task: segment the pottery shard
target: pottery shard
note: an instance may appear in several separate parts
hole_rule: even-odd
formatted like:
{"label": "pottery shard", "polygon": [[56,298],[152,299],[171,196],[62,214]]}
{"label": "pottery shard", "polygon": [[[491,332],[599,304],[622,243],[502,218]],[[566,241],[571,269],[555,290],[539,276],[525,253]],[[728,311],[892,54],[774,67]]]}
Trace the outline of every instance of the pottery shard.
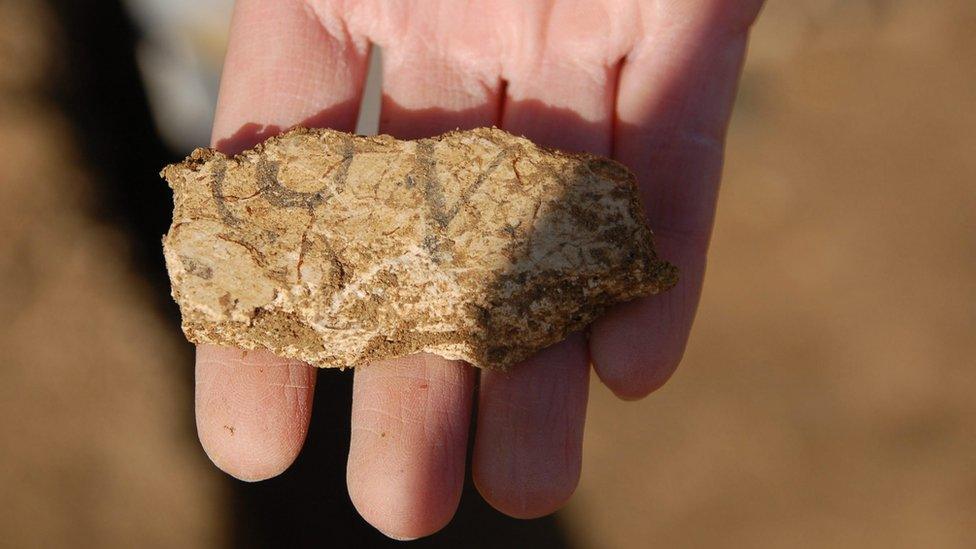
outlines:
{"label": "pottery shard", "polygon": [[191,342],[264,349],[322,367],[347,367],[424,351],[488,368],[505,369],[587,325],[613,304],[669,289],[678,279],[675,267],[657,258],[638,198],[634,176],[620,164],[602,157],[549,150],[495,128],[458,131],[427,139],[401,141],[388,136],[362,137],[331,130],[296,128],[231,158],[211,149],[197,149],[184,162],[167,166],[162,173],[176,195],[173,224],[162,242],[173,294],[181,309],[184,333]]}

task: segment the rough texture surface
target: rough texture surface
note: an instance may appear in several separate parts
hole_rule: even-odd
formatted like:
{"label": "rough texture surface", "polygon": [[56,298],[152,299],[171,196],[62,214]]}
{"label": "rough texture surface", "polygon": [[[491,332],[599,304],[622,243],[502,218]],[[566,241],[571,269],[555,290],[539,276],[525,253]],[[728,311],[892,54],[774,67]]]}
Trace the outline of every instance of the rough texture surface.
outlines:
{"label": "rough texture surface", "polygon": [[163,242],[174,297],[182,310],[184,332],[189,340],[251,349],[260,347],[322,367],[351,367],[372,360],[426,351],[483,367],[503,369],[585,327],[612,304],[669,289],[677,280],[676,268],[656,257],[631,172],[607,158],[542,149],[528,140],[491,128],[452,132],[426,140],[400,141],[389,136],[361,137],[335,131],[297,128],[231,158],[210,149],[197,149],[182,163],[167,166],[162,173],[175,193],[174,221]]}

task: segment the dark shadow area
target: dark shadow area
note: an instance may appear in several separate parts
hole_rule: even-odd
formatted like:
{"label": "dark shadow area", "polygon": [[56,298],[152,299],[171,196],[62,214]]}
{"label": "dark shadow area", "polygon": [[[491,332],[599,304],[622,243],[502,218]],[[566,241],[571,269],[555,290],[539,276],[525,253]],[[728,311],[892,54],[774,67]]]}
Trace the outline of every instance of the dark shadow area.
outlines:
{"label": "dark shadow area", "polygon": [[[151,115],[134,56],[137,33],[127,14],[117,1],[102,2],[67,0],[47,0],[65,38],[65,49],[55,56],[56,65],[50,93],[73,125],[76,140],[96,179],[98,195],[90,201],[99,220],[115,224],[130,235],[135,264],[155,288],[166,289],[168,282],[158,242],[167,229],[171,218],[171,192],[157,174],[164,164],[179,159],[159,138]],[[157,292],[160,305],[169,317],[176,318],[178,310],[166,291]]]}
{"label": "dark shadow area", "polygon": [[[356,512],[346,492],[345,475],[346,457],[349,447],[349,414],[351,403],[351,377],[348,372],[326,371],[319,374],[312,418],[305,447],[293,466],[278,478],[240,487],[236,510],[234,547],[319,547],[323,546],[366,547],[400,546],[401,542],[391,540],[368,525]],[[483,500],[471,481],[469,459],[468,474],[458,512],[448,526],[432,536],[411,542],[409,546],[444,548],[505,548],[514,546],[556,548],[571,546],[552,517],[528,521],[512,519],[494,510]]]}
{"label": "dark shadow area", "polygon": [[[165,164],[181,159],[157,136],[134,58],[137,31],[118,1],[82,2],[71,0],[48,0],[66,39],[50,92],[72,125],[81,150],[95,177],[101,193],[91,199],[99,219],[116,226],[130,236],[133,266],[154,287],[160,312],[168,319],[175,334],[179,331],[179,312],[169,296],[169,287],[160,247],[160,236],[167,230],[172,212],[171,192],[157,174]],[[362,520],[352,506],[345,489],[345,463],[349,437],[351,374],[332,371],[320,373],[307,445],[294,466],[279,478],[250,485],[223,476],[231,497],[230,508],[233,547],[291,546],[341,546],[378,547],[396,545]],[[457,516],[442,532],[413,544],[422,547],[507,547],[512,546],[565,547],[570,544],[552,517],[529,521],[513,520],[493,510],[480,498],[469,479]],[[275,130],[261,126],[245,129],[238,139],[259,139]],[[185,381],[192,387],[192,347],[186,344]],[[186,403],[186,436],[195,438],[191,405]]]}
{"label": "dark shadow area", "polygon": [[[278,134],[287,129],[277,125],[258,124],[253,122],[244,124],[231,135],[217,140],[214,148],[228,155],[234,155]],[[333,127],[337,120],[348,117],[348,113],[354,109],[353,101],[338,104],[332,107],[323,110],[303,120],[300,125],[311,128],[324,127]]]}

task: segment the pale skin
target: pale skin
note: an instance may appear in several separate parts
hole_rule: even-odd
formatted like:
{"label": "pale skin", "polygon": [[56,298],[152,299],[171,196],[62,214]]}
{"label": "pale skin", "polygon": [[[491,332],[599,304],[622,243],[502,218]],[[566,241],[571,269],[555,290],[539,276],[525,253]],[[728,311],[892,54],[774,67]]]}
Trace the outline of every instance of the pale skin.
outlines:
{"label": "pale skin", "polygon": [[[725,135],[750,28],[761,7],[762,0],[482,0],[361,1],[239,0],[235,10],[213,132],[214,146],[234,154],[281,130],[299,123],[353,131],[371,42],[384,50],[383,98],[380,131],[404,138],[432,135],[457,127],[498,126],[546,145],[613,156],[634,170],[660,254],[681,268],[682,279],[672,291],[619,306],[593,324],[588,334],[575,334],[506,373],[478,371],[464,363],[426,354],[356,367],[347,484],[352,502],[366,521],[390,537],[407,540],[435,533],[451,520],[461,495],[468,437],[474,437],[473,478],[483,497],[499,511],[518,518],[538,517],[555,511],[569,499],[580,477],[583,428],[591,366],[601,382],[623,399],[640,399],[660,387],[674,372],[683,353],[699,300],[720,177]],[[238,479],[256,481],[279,475],[295,460],[307,433],[317,369],[263,352],[200,345],[196,353],[196,417],[201,444],[216,465]],[[470,416],[477,405],[479,421],[469,434]]]}

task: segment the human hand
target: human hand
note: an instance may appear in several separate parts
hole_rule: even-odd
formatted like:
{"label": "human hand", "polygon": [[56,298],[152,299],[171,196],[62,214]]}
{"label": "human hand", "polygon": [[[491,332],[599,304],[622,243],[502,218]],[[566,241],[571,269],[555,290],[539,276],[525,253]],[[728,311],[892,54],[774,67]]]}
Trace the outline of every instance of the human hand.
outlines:
{"label": "human hand", "polygon": [[[235,11],[213,133],[215,147],[232,154],[295,124],[354,130],[370,42],[383,46],[384,62],[381,132],[408,139],[459,128],[495,125],[550,146],[615,157],[635,171],[660,255],[681,268],[681,282],[670,292],[620,305],[592,325],[589,340],[580,333],[537,354],[510,372],[476,371],[465,363],[424,354],[355,369],[351,444],[346,478],[351,499],[365,519],[392,538],[414,538],[436,532],[454,516],[463,483],[469,420],[478,379],[478,411],[472,475],[485,500],[502,512],[521,519],[549,514],[566,502],[578,484],[590,362],[603,383],[625,400],[644,397],[667,381],[682,356],[699,298],[722,164],[723,142],[750,26],[761,6],[761,0],[454,1],[342,0],[239,0]],[[236,478],[259,481],[279,474],[291,464],[303,444],[310,416],[316,369],[268,354],[200,345],[197,351],[196,415],[200,441],[216,465]]]}

